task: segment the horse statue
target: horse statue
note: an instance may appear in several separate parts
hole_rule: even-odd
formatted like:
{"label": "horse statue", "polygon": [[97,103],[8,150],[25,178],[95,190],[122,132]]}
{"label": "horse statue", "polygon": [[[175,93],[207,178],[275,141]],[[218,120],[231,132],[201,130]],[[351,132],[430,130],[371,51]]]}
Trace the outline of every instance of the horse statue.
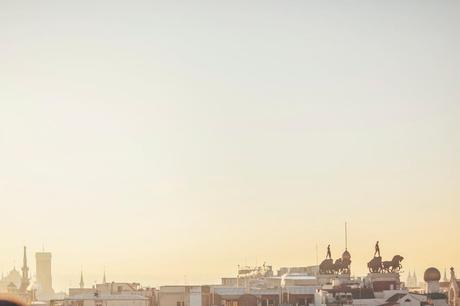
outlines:
{"label": "horse statue", "polygon": [[368,267],[370,272],[373,273],[380,273],[382,270],[383,269],[382,260],[381,256],[377,256],[379,257],[375,257],[369,262],[368,263]]}
{"label": "horse statue", "polygon": [[334,264],[334,271],[339,274],[350,274],[350,270],[351,260],[349,259],[340,258],[336,260]]}
{"label": "horse statue", "polygon": [[382,262],[382,270],[388,273],[393,272],[398,272],[400,271],[402,267],[401,263],[404,258],[403,257],[399,255],[395,255],[391,261],[386,261]]}
{"label": "horse statue", "polygon": [[334,263],[332,259],[329,258],[322,261],[319,267],[319,273],[322,274],[334,274]]}

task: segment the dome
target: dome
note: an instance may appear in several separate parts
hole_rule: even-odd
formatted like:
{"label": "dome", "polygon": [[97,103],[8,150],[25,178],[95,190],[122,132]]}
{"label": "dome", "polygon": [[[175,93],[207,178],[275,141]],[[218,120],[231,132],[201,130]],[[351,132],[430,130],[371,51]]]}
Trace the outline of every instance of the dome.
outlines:
{"label": "dome", "polygon": [[425,282],[434,282],[432,281],[438,282],[441,278],[441,274],[439,270],[433,267],[431,267],[427,269],[424,274],[424,278]]}
{"label": "dome", "polygon": [[351,258],[351,254],[347,251],[349,250],[345,250],[345,251],[342,255],[342,260],[350,260]]}

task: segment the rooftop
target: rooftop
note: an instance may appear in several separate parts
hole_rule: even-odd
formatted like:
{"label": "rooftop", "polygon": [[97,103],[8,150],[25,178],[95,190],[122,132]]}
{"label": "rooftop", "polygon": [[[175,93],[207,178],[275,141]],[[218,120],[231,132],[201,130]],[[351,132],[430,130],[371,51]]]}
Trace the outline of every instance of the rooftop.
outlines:
{"label": "rooftop", "polygon": [[96,295],[97,294],[91,293],[85,293],[87,294],[82,294],[69,297],[66,297],[65,300],[147,300],[149,299],[143,296],[128,294],[106,294],[100,293]]}

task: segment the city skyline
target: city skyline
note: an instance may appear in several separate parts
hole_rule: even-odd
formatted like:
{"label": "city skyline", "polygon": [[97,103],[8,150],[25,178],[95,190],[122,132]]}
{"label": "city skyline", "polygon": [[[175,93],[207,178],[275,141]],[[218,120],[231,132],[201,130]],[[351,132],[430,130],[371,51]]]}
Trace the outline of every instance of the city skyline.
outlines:
{"label": "city skyline", "polygon": [[31,252],[43,248],[53,253],[53,285],[57,291],[79,284],[81,266],[88,284],[100,279],[105,266],[109,279],[138,281],[149,286],[184,282],[207,283],[235,273],[237,265],[267,262],[277,267],[316,264],[316,244],[320,260],[325,256],[328,243],[335,258],[344,251],[343,223],[349,222],[348,248],[352,254],[352,273],[364,275],[376,240],[380,241],[384,259],[398,253],[405,257],[404,266],[421,273],[428,267],[460,269],[459,221],[460,211],[460,1],[363,1],[353,4],[340,1],[266,1],[196,2],[95,0],[90,2],[34,1],[29,3],[6,0],[0,3],[0,206],[2,241],[0,248],[0,264],[4,272],[20,264],[22,247],[26,244]]}
{"label": "city skyline", "polygon": [[[201,284],[212,285],[220,283],[222,277],[235,277],[238,267],[242,268],[246,266],[251,267],[261,266],[263,264],[268,264],[274,267],[275,271],[280,268],[285,267],[316,266],[326,257],[326,246],[323,250],[319,250],[317,255],[315,246],[315,258],[318,254],[318,262],[313,262],[279,263],[275,265],[271,262],[267,260],[261,260],[256,259],[250,263],[246,257],[243,263],[239,263],[230,269],[231,273],[221,272],[230,270],[222,265],[222,271],[217,271],[215,275],[204,275],[198,273],[196,276],[187,274],[179,275],[170,274],[165,276],[170,280],[164,282],[159,278],[155,279],[154,272],[152,274],[146,273],[142,274],[135,270],[131,271],[132,274],[121,273],[111,276],[109,271],[109,276],[107,279],[107,268],[105,264],[101,271],[90,270],[86,271],[84,265],[80,265],[80,270],[76,273],[71,273],[67,275],[63,275],[58,271],[53,273],[53,283],[57,279],[57,288],[56,292],[67,292],[69,288],[78,288],[83,274],[84,283],[89,287],[98,284],[103,283],[106,278],[108,282],[118,282],[122,280],[126,281],[139,282],[146,286],[157,287],[167,285],[196,285]],[[368,260],[362,263],[356,263],[353,251],[345,247],[345,239],[343,250],[337,251],[331,244],[332,256],[333,259],[339,258],[346,249],[352,254],[351,275],[358,277],[367,274],[368,270],[366,265]],[[422,272],[432,265],[427,265],[423,267],[411,267],[406,257],[403,264],[405,268],[401,271],[402,279],[405,279],[409,273],[416,273],[419,277],[419,282],[423,283]],[[28,261],[29,275],[31,282],[35,280],[35,260]],[[455,266],[444,265],[438,267],[443,273],[443,277],[449,273],[446,271]],[[42,244],[42,249],[38,251],[29,250],[27,254],[35,254],[45,252],[53,253],[49,250],[46,250]],[[392,255],[387,255],[384,249],[381,256],[386,260],[390,260]],[[14,265],[12,269],[20,270],[22,266]],[[8,268],[2,272],[5,275],[11,270]],[[89,263],[88,267],[94,267],[93,263]],[[77,275],[79,279],[72,279]],[[55,270],[54,264],[52,264],[53,270]],[[371,255],[372,248],[369,248]],[[354,269],[355,265],[358,269]],[[369,255],[368,259],[372,257]]]}

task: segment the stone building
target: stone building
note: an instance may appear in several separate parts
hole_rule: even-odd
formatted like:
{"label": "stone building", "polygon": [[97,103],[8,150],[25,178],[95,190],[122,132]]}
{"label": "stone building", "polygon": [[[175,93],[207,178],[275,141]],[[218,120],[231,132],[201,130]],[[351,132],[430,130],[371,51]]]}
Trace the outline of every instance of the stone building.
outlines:
{"label": "stone building", "polygon": [[456,279],[454,268],[451,268],[451,276],[449,288],[448,293],[448,302],[449,306],[460,306],[460,281]]}

